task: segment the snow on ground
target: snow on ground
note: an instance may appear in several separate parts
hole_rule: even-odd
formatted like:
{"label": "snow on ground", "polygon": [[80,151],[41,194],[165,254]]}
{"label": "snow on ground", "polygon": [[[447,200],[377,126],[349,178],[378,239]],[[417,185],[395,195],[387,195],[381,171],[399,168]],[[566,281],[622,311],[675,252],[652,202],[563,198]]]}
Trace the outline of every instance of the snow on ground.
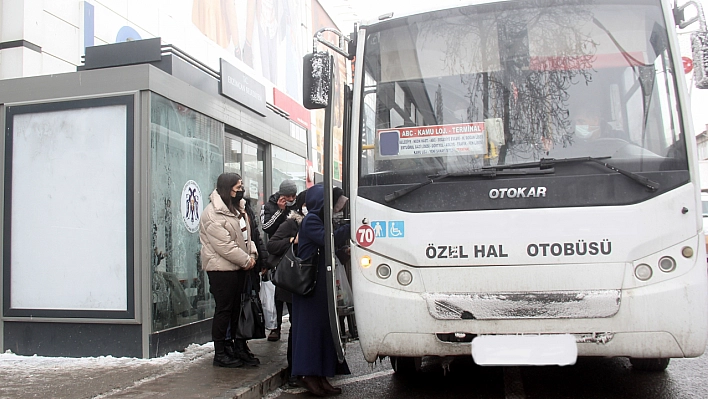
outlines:
{"label": "snow on ground", "polygon": [[96,370],[102,368],[114,369],[118,367],[125,368],[147,366],[177,366],[181,363],[186,365],[193,360],[213,351],[213,341],[202,345],[192,344],[183,352],[172,352],[162,357],[147,359],[107,356],[78,358],[60,357],[26,356],[17,355],[8,350],[0,355],[0,375],[8,371],[17,372],[32,373],[55,370],[60,370],[64,371],[86,369]]}
{"label": "snow on ground", "polygon": [[152,381],[158,378],[188,369],[193,363],[205,356],[210,356],[213,352],[213,342],[201,345],[192,344],[183,352],[173,352],[161,357],[148,359],[106,356],[77,358],[61,357],[21,356],[8,351],[0,355],[0,399],[35,398],[51,397],[56,398],[104,398],[120,392]]}

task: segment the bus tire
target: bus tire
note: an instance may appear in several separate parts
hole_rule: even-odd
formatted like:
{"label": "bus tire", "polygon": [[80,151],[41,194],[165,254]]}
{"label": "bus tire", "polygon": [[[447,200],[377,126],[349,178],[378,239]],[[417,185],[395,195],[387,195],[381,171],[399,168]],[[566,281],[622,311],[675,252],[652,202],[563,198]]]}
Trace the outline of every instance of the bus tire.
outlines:
{"label": "bus tire", "polygon": [[390,361],[395,374],[403,376],[407,375],[411,375],[416,373],[420,370],[422,362],[422,357],[404,357],[390,356]]}
{"label": "bus tire", "polygon": [[653,372],[662,372],[667,368],[671,358],[629,358],[630,362],[632,365],[633,370]]}

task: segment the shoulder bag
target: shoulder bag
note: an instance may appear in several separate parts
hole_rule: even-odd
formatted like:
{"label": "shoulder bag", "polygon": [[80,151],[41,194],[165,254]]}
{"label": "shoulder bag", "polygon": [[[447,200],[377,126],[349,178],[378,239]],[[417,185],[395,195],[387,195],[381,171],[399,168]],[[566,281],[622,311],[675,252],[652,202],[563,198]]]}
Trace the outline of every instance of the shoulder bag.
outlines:
{"label": "shoulder bag", "polygon": [[244,291],[241,295],[241,306],[239,310],[238,324],[234,328],[234,338],[241,339],[258,339],[266,337],[265,330],[265,322],[262,304],[259,295],[253,286],[251,278],[251,273],[249,272],[246,278]]}
{"label": "shoulder bag", "polygon": [[271,280],[275,286],[286,290],[294,294],[306,296],[314,291],[317,275],[318,261],[317,253],[307,259],[302,259],[296,256],[293,249],[293,245],[291,245],[278,263],[272,276]]}

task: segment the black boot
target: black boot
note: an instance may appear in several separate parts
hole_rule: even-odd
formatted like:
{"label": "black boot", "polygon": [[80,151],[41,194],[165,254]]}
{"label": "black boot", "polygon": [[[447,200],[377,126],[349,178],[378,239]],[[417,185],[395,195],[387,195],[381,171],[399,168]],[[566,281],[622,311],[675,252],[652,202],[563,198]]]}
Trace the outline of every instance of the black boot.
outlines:
{"label": "black boot", "polygon": [[249,354],[246,350],[246,345],[244,339],[234,339],[234,351],[235,357],[242,361],[245,365],[256,366],[261,362],[253,354]]}
{"label": "black boot", "polygon": [[243,366],[244,362],[237,358],[233,358],[228,356],[225,352],[225,341],[214,341],[215,354],[213,364],[215,366],[231,368],[235,368]]}
{"label": "black boot", "polygon": [[227,339],[225,342],[224,350],[225,350],[226,355],[232,358],[237,358],[236,354],[235,353],[235,345],[233,339]]}
{"label": "black boot", "polygon": [[256,359],[260,364],[260,362],[255,356],[250,349],[247,344],[247,340],[243,340],[243,346],[244,350],[249,357],[249,358],[254,359]]}

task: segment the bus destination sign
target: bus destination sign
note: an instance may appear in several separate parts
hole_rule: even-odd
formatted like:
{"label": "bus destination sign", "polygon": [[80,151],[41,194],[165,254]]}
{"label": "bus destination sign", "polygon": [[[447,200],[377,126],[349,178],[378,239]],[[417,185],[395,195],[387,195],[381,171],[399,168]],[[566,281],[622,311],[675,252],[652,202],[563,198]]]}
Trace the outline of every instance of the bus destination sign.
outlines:
{"label": "bus destination sign", "polygon": [[447,155],[479,155],[487,153],[485,124],[481,122],[467,123],[441,125],[395,128],[378,130],[378,147],[377,156],[384,159],[388,158],[417,157],[429,157]]}

